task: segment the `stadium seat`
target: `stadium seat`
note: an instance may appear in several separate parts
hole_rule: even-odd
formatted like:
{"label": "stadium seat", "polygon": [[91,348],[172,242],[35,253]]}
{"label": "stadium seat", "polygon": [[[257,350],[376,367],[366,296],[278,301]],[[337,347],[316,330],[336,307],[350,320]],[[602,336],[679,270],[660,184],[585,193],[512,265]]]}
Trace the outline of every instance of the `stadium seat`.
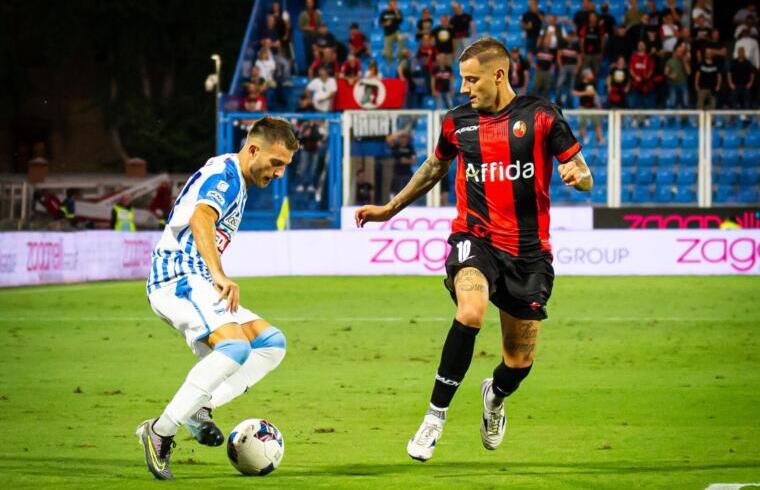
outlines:
{"label": "stadium seat", "polygon": [[735,166],[739,165],[740,161],[739,150],[735,148],[724,148],[721,153],[720,162],[722,166]]}
{"label": "stadium seat", "polygon": [[482,17],[474,19],[474,25],[477,32],[478,34],[482,33],[486,31],[488,27],[488,23],[486,18],[485,17]]}
{"label": "stadium seat", "polygon": [[666,203],[671,202],[673,198],[673,194],[671,186],[667,185],[665,186],[660,186],[656,188],[653,196],[653,200],[658,203]]}
{"label": "stadium seat", "polygon": [[758,191],[757,187],[745,187],[741,189],[738,197],[738,201],[745,204],[756,203],[760,200],[760,194]]}
{"label": "stadium seat", "polygon": [[639,144],[645,148],[654,148],[658,145],[659,139],[657,131],[651,130],[645,130],[641,132]]}
{"label": "stadium seat", "polygon": [[633,170],[629,167],[627,167],[622,169],[621,178],[621,183],[624,185],[628,184],[632,184],[634,180],[634,174]]}
{"label": "stadium seat", "polygon": [[435,98],[432,96],[425,96],[423,102],[423,108],[429,110],[435,110],[436,106]]}
{"label": "stadium seat", "polygon": [[631,130],[623,130],[621,138],[621,144],[624,152],[627,150],[633,150],[638,144],[639,138],[635,131]]}
{"label": "stadium seat", "polygon": [[684,144],[682,144],[679,157],[679,164],[684,165],[696,166],[698,162],[698,148],[695,146],[687,146]]}
{"label": "stadium seat", "polygon": [[760,181],[760,170],[756,167],[746,167],[741,169],[739,176],[740,185],[744,186],[748,186],[757,185]]}
{"label": "stadium seat", "polygon": [[488,2],[484,1],[480,1],[475,4],[474,8],[473,17],[478,17],[490,15],[490,6]]}
{"label": "stadium seat", "polygon": [[636,153],[635,145],[631,146],[623,145],[621,152],[621,160],[624,165],[626,163],[631,164],[635,161],[636,157]]}
{"label": "stadium seat", "polygon": [[715,190],[713,197],[714,202],[719,203],[725,203],[734,202],[737,196],[735,192],[733,186],[727,185],[718,185]]}
{"label": "stadium seat", "polygon": [[652,183],[654,178],[654,174],[651,167],[642,167],[638,166],[635,176],[635,183],[641,185],[647,185]]}
{"label": "stadium seat", "polygon": [[699,142],[699,137],[698,132],[689,130],[683,130],[683,133],[681,137],[681,146],[682,150],[688,148],[692,148],[697,149]]}
{"label": "stadium seat", "polygon": [[621,189],[621,202],[626,203],[630,203],[632,200],[632,190],[631,186],[626,186]]}
{"label": "stadium seat", "polygon": [[744,140],[744,148],[760,148],[760,132],[753,130],[755,131],[750,131],[745,135]]}
{"label": "stadium seat", "polygon": [[718,185],[731,185],[735,184],[738,176],[736,169],[732,167],[724,167],[719,168],[719,171],[717,181]]}
{"label": "stadium seat", "polygon": [[660,150],[658,159],[658,163],[660,167],[672,168],[677,164],[678,158],[674,150],[670,148],[666,148],[664,144]]}
{"label": "stadium seat", "polygon": [[741,135],[737,130],[733,129],[728,129],[724,131],[724,133],[721,142],[721,147],[725,149],[738,149],[741,144]]}
{"label": "stadium seat", "polygon": [[681,203],[691,203],[696,201],[696,192],[689,186],[685,186],[681,187],[677,187],[674,198],[674,202]]}
{"label": "stadium seat", "polygon": [[663,168],[661,167],[655,171],[655,183],[659,186],[665,185],[669,186],[673,184],[675,180],[675,174],[672,168]]}
{"label": "stadium seat", "polygon": [[650,149],[639,149],[639,153],[636,162],[637,166],[642,167],[640,166],[650,167],[654,166],[657,162],[657,157],[654,150]]}
{"label": "stadium seat", "polygon": [[600,185],[595,180],[594,186],[592,189],[592,202],[596,203],[600,203],[602,204],[607,202],[607,190],[606,185]]}
{"label": "stadium seat", "polygon": [[638,185],[634,187],[633,192],[631,198],[632,202],[639,203],[645,203],[651,201],[650,192],[648,186],[642,185]]}
{"label": "stadium seat", "polygon": [[508,2],[504,1],[498,1],[494,3],[492,10],[492,15],[497,16],[506,16],[509,11],[509,6]]}
{"label": "stadium seat", "polygon": [[760,166],[760,148],[749,148],[745,147],[741,153],[741,165],[748,167],[755,167]]}
{"label": "stadium seat", "polygon": [[679,139],[677,130],[667,129],[662,130],[661,142],[662,148],[665,149],[665,148],[673,150],[678,146],[678,141]]}
{"label": "stadium seat", "polygon": [[697,182],[697,173],[695,169],[687,167],[681,167],[676,174],[676,182],[679,186],[692,185]]}

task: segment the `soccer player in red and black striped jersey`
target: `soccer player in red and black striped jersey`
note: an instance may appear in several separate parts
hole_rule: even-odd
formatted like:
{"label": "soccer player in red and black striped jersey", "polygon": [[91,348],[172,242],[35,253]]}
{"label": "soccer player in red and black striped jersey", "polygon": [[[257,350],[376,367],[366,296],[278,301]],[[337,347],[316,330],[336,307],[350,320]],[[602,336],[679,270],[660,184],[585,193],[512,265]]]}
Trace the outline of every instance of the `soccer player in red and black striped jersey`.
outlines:
{"label": "soccer player in red and black striped jersey", "polygon": [[554,274],[549,236],[549,190],[554,158],[559,161],[558,171],[565,184],[581,191],[590,191],[594,182],[580,150],[580,146],[557,106],[543,99],[517,95],[509,84],[509,56],[504,44],[492,39],[481,39],[465,49],[460,58],[461,92],[470,96],[470,102],[452,109],[446,114],[435,153],[427,159],[404,188],[385,206],[362,206],[356,213],[357,224],[387,220],[428,191],[447,174],[451,162],[458,156],[456,181],[457,213],[449,240],[452,248],[446,263],[447,277],[445,283],[457,305],[456,316],[445,340],[428,410],[418,431],[408,443],[407,450],[412,458],[424,461],[432,457],[437,439],[441,436],[447,409],[471,362],[476,335],[482,325],[489,300],[499,309],[502,334],[502,360],[481,386],[483,414],[480,430],[484,448],[494,449],[502,442],[506,424],[503,400],[515,391],[531,370],[540,322],[547,317],[545,306],[551,294]]}

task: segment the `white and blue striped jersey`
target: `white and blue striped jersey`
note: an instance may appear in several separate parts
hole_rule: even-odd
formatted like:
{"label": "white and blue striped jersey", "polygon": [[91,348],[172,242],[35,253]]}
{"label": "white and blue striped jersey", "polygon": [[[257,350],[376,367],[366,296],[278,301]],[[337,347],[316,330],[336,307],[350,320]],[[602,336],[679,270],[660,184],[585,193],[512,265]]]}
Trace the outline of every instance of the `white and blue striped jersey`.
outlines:
{"label": "white and blue striped jersey", "polygon": [[171,284],[188,275],[199,275],[211,282],[211,278],[208,268],[197,249],[190,228],[189,221],[197,204],[202,203],[209,205],[217,211],[219,218],[216,222],[216,245],[220,254],[224,252],[232,237],[237,231],[242,218],[247,196],[247,191],[237,154],[230,153],[210,158],[205,165],[191,176],[178,196],[168,217],[166,226],[161,237],[151,255],[152,263],[147,285],[148,294],[158,288]]}

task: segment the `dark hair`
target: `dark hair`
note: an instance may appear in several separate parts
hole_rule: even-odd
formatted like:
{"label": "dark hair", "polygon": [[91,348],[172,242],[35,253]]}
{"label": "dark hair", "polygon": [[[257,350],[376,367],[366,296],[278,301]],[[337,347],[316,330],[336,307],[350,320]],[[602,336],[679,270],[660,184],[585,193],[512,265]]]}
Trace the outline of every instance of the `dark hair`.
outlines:
{"label": "dark hair", "polygon": [[255,121],[250,128],[248,132],[248,138],[259,135],[271,143],[278,142],[282,142],[289,151],[297,151],[300,146],[297,138],[290,123],[283,118],[266,116]]}
{"label": "dark hair", "polygon": [[490,38],[482,38],[466,48],[459,57],[459,61],[463,62],[474,57],[481,63],[487,63],[496,59],[501,59],[508,63],[509,54],[504,44],[496,39]]}

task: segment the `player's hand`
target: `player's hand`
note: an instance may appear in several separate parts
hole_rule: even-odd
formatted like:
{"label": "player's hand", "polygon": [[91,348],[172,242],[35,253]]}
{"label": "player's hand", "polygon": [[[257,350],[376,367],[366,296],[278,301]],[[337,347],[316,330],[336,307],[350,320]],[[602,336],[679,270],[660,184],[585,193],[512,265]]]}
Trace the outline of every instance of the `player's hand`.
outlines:
{"label": "player's hand", "polygon": [[358,209],[355,214],[355,218],[357,227],[362,228],[366,222],[379,222],[386,221],[393,217],[393,213],[390,207],[386,205],[385,206],[367,205]]}
{"label": "player's hand", "polygon": [[590,171],[583,171],[572,161],[567,163],[558,165],[558,170],[561,178],[567,186],[574,186],[580,183],[584,179],[590,177]]}
{"label": "player's hand", "polygon": [[227,299],[227,308],[230,312],[235,313],[239,305],[239,286],[229,278],[223,275],[213,279],[215,286],[220,292],[218,302],[225,298]]}

